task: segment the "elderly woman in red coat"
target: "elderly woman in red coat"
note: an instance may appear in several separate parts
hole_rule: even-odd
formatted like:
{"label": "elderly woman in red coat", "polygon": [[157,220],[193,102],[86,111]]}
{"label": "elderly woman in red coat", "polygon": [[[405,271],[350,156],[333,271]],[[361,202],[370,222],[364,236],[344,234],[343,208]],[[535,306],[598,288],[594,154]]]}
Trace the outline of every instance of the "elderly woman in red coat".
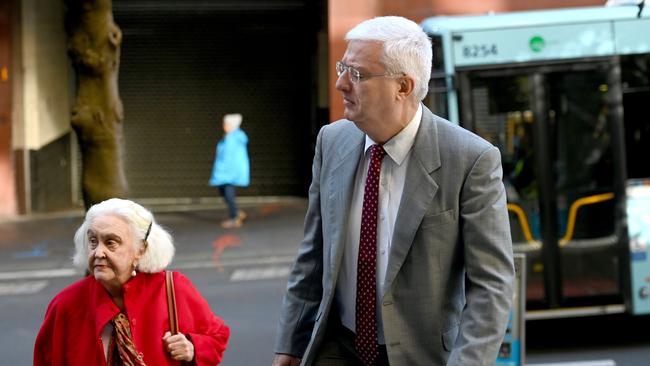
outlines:
{"label": "elderly woman in red coat", "polygon": [[164,270],[172,260],[174,248],[170,234],[155,222],[152,213],[134,202],[120,199],[109,199],[90,208],[83,223],[76,233],[74,238],[76,250],[73,260],[77,266],[89,269],[91,275],[65,288],[51,301],[35,343],[34,365],[129,365],[140,366],[179,365],[181,361],[191,365],[216,365],[221,361],[229,336],[229,329],[220,318],[214,315],[206,301],[187,278],[178,272],[173,273],[177,308],[179,333],[174,335],[170,334]]}

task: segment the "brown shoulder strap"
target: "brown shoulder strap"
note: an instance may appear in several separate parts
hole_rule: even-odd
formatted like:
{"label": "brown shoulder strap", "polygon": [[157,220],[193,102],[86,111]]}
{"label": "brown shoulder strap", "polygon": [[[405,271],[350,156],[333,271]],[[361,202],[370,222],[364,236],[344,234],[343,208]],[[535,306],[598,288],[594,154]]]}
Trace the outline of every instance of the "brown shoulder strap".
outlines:
{"label": "brown shoulder strap", "polygon": [[166,286],[167,300],[169,319],[170,327],[170,331],[172,335],[178,334],[178,321],[176,307],[176,303],[174,286],[173,279],[173,271],[168,270],[166,273]]}

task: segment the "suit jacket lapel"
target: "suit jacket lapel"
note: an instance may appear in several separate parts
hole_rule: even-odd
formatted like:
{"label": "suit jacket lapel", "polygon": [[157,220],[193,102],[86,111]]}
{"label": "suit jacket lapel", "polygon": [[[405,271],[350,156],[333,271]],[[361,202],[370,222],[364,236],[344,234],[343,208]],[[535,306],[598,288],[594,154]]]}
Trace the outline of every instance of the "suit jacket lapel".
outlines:
{"label": "suit jacket lapel", "polygon": [[385,289],[389,289],[404,261],[409,251],[416,233],[425,214],[429,208],[438,188],[438,184],[431,178],[431,173],[441,167],[437,136],[437,130],[434,120],[434,116],[424,105],[422,120],[417,133],[406,174],[404,188],[397,217],[395,224],[385,281]]}
{"label": "suit jacket lapel", "polygon": [[[331,262],[330,265],[335,278],[338,274],[338,268],[340,268],[344,246],[351,200],[357,168],[365,144],[364,133],[352,125],[349,133],[336,142],[338,149],[333,156],[335,162],[329,176],[328,182],[329,190],[328,200],[331,204],[327,213],[329,221],[332,225],[331,240],[329,244]],[[337,279],[333,278],[333,283]]]}

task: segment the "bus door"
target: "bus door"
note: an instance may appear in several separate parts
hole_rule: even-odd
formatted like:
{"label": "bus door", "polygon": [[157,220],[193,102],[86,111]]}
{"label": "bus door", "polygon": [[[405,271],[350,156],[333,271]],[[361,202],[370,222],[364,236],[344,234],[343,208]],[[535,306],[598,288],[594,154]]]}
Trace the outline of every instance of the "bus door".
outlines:
{"label": "bus door", "polygon": [[647,112],[650,99],[650,54],[632,54],[621,56],[622,94],[624,113],[625,138],[628,185],[628,192],[626,204],[628,215],[627,219],[630,254],[630,297],[629,306],[632,314],[650,314],[650,175],[650,165],[647,158],[650,147],[650,125]]}
{"label": "bus door", "polygon": [[514,251],[527,254],[527,309],[533,310],[614,304],[623,303],[621,256],[625,248],[621,238],[624,177],[620,113],[613,113],[616,99],[614,93],[620,93],[620,74],[616,60],[564,65],[546,65],[501,69],[466,70],[459,73],[462,125],[491,142],[501,150]]}

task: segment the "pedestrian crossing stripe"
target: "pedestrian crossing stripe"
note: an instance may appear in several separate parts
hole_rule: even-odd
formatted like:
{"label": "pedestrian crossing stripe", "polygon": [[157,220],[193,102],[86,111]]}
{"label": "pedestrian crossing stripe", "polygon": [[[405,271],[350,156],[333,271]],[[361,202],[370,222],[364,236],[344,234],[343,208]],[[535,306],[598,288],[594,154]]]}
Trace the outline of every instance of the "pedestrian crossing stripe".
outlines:
{"label": "pedestrian crossing stripe", "polygon": [[240,269],[233,271],[230,277],[230,281],[234,282],[239,281],[247,281],[268,279],[281,278],[285,277],[289,275],[290,269],[288,266],[272,266],[270,267],[263,267]]}
{"label": "pedestrian crossing stripe", "polygon": [[39,292],[48,285],[48,280],[38,280],[36,281],[26,281],[14,282],[0,283],[0,296],[6,295],[33,294]]}

